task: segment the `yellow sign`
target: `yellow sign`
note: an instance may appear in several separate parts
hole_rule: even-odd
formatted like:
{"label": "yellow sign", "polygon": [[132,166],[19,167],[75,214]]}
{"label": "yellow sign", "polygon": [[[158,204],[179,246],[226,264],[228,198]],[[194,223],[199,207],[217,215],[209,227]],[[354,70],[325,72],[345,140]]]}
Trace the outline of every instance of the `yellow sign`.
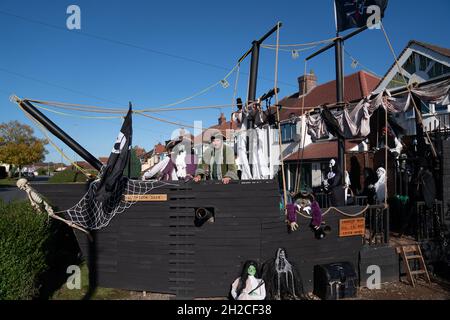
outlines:
{"label": "yellow sign", "polygon": [[147,195],[125,195],[124,198],[125,201],[134,202],[163,202],[168,200],[168,198],[167,194],[149,194]]}
{"label": "yellow sign", "polygon": [[341,237],[360,236],[364,236],[365,234],[365,218],[356,218],[352,219],[344,219],[340,220],[339,229],[339,236]]}

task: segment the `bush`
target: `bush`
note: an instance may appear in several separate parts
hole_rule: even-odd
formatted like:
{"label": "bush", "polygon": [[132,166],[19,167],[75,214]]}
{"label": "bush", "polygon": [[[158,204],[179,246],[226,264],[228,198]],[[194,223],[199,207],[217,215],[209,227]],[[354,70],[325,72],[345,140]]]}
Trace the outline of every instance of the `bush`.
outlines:
{"label": "bush", "polygon": [[39,173],[37,174],[41,176],[48,175],[48,171],[47,168],[38,168],[37,172]]}
{"label": "bush", "polygon": [[47,247],[51,236],[50,225],[46,214],[37,214],[27,202],[19,202],[7,204],[0,200],[0,300],[6,299],[10,300],[23,299],[30,299],[36,297],[39,292],[39,278],[47,269]]}
{"label": "bush", "polygon": [[65,170],[57,173],[56,172],[54,176],[49,179],[49,183],[67,183],[82,182],[86,182],[87,180],[86,176],[82,173],[78,171],[70,169]]}

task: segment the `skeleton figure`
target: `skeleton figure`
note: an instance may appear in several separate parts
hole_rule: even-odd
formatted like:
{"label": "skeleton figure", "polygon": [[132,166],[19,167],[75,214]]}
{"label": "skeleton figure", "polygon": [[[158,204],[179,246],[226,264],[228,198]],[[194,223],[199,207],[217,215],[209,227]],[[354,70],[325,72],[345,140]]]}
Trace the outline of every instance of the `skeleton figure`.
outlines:
{"label": "skeleton figure", "polygon": [[40,196],[38,192],[29,185],[27,180],[22,178],[17,181],[17,187],[21,190],[25,191],[32,206],[38,213],[43,213],[44,210],[50,217],[61,221],[73,228],[75,228],[85,233],[90,236],[89,232],[85,230],[77,225],[65,219],[60,217],[55,214],[52,207]]}
{"label": "skeleton figure", "polygon": [[303,283],[299,272],[287,259],[285,249],[279,248],[277,251],[276,257],[266,262],[263,267],[263,278],[266,284],[267,296],[269,300],[293,300],[304,299]]}
{"label": "skeleton figure", "polygon": [[49,206],[47,202],[43,200],[39,194],[29,185],[27,180],[25,179],[19,179],[17,182],[17,187],[21,190],[25,191],[32,206],[32,207],[40,213],[42,213],[42,211],[43,207],[45,211],[49,213],[49,215],[53,214],[53,209]]}

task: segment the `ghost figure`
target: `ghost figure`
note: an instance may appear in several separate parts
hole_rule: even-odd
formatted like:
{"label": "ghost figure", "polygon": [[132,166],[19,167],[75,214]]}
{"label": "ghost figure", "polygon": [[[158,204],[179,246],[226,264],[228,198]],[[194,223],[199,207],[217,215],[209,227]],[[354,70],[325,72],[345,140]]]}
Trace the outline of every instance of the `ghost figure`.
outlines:
{"label": "ghost figure", "polygon": [[264,300],[266,296],[265,284],[263,280],[258,278],[258,264],[254,261],[248,261],[245,263],[240,277],[235,280],[232,285],[231,292],[231,296],[236,300]]}
{"label": "ghost figure", "polygon": [[277,251],[276,257],[269,260],[263,265],[263,278],[266,284],[267,296],[268,300],[293,300],[304,299],[304,295],[302,279],[296,267],[287,260],[286,250],[280,247]]}
{"label": "ghost figure", "polygon": [[377,182],[372,186],[375,190],[378,202],[384,202],[385,200],[385,194],[386,174],[386,170],[381,167],[377,169],[376,173],[378,178]]}

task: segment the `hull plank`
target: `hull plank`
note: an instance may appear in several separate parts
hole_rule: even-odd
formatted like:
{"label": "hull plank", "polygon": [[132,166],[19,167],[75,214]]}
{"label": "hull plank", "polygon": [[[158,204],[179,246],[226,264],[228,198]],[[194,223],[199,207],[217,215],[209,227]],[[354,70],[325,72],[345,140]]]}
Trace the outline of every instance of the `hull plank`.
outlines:
{"label": "hull plank", "polygon": [[[208,297],[227,297],[231,284],[240,273],[243,262],[251,259],[261,263],[273,257],[280,246],[286,248],[289,260],[300,269],[306,291],[313,291],[313,265],[347,261],[352,262],[357,268],[358,254],[362,244],[362,236],[339,238],[339,220],[351,218],[332,211],[323,218],[333,230],[323,240],[316,240],[309,227],[310,220],[299,217],[300,230],[289,234],[279,207],[280,196],[277,183],[273,181],[236,182],[227,186],[217,183],[207,182],[195,185],[191,184],[155,189],[154,194],[167,194],[169,200],[162,202],[139,202],[113,219],[108,227],[95,233],[95,247],[92,251],[85,235],[77,231],[75,233],[82,252],[86,258],[95,255],[98,285],[103,287],[174,294],[179,298]],[[33,186],[59,210],[68,209],[80,200],[86,191],[86,186],[81,184],[59,185],[44,184]],[[196,208],[213,208],[216,222],[204,224],[201,228],[194,227],[194,213]],[[357,213],[361,207],[348,207],[344,210],[349,213]]]}

